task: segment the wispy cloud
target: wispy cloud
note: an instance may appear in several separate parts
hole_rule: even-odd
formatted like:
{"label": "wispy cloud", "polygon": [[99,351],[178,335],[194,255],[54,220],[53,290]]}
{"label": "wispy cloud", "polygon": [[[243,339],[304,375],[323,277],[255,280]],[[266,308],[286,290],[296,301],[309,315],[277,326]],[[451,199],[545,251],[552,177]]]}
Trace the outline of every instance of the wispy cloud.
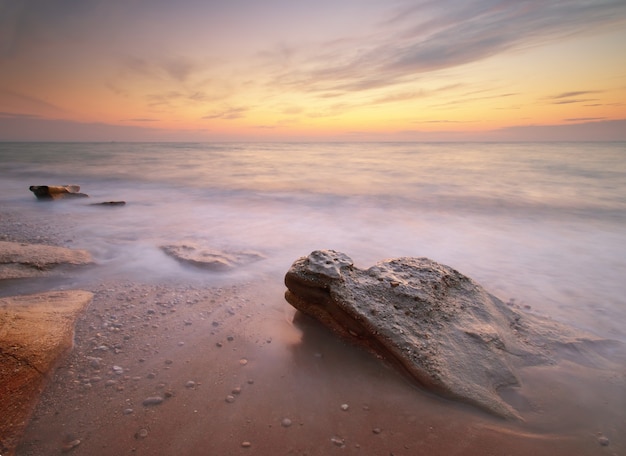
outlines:
{"label": "wispy cloud", "polygon": [[605,117],[580,117],[576,118],[570,118],[564,119],[565,121],[570,122],[587,122],[596,121],[607,120],[607,118]]}
{"label": "wispy cloud", "polygon": [[563,92],[555,95],[549,96],[545,98],[549,103],[557,105],[567,104],[584,103],[595,101],[597,101],[597,98],[578,98],[578,97],[587,95],[596,94],[602,93],[602,91],[596,90],[582,90],[576,91]]}
{"label": "wispy cloud", "polygon": [[0,118],[19,119],[37,119],[42,117],[37,115],[31,114],[16,113],[10,112],[0,112]]}
{"label": "wispy cloud", "polygon": [[477,0],[462,2],[452,0],[420,1],[419,3],[391,12],[368,37],[356,36],[324,44],[323,51],[298,57],[292,49],[288,57],[299,65],[277,74],[276,82],[299,90],[324,94],[329,93],[363,91],[402,83],[416,79],[420,74],[455,67],[516,49],[525,48],[580,33],[593,33],[594,29],[611,24],[623,23],[626,15],[626,3],[622,0],[597,1],[593,0],[546,2],[542,1],[496,0]]}
{"label": "wispy cloud", "polygon": [[202,117],[202,119],[207,120],[215,119],[232,120],[238,119],[244,117],[246,112],[250,109],[247,107],[229,107],[219,111],[215,111],[207,115]]}

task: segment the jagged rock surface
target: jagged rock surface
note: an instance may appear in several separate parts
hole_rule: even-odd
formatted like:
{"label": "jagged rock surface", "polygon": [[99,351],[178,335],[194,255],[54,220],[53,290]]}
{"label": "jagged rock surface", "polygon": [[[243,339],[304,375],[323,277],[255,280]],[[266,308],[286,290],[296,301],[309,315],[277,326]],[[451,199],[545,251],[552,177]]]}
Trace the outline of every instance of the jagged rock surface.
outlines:
{"label": "jagged rock surface", "polygon": [[551,320],[524,313],[490,294],[474,281],[449,267],[425,258],[401,258],[383,261],[366,270],[358,269],[347,255],[331,250],[321,250],[296,260],[285,276],[287,301],[299,310],[314,317],[344,337],[354,340],[406,372],[422,386],[439,394],[466,402],[505,418],[520,418],[518,412],[498,395],[498,388],[520,385],[516,367],[555,362],[551,346],[578,346],[581,352],[596,341],[592,336],[586,335]]}

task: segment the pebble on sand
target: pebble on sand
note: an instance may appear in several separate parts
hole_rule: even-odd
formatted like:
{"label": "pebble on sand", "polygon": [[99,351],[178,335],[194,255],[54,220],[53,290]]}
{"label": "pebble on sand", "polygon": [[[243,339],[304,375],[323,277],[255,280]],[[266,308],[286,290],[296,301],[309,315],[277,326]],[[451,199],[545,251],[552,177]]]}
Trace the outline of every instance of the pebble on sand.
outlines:
{"label": "pebble on sand", "polygon": [[349,409],[349,405],[344,403],[344,404],[341,405],[341,410],[346,411]]}
{"label": "pebble on sand", "polygon": [[245,441],[241,443],[241,445],[243,448],[247,448],[251,447],[251,442],[247,441]]}
{"label": "pebble on sand", "polygon": [[140,439],[146,438],[148,435],[148,430],[144,428],[142,428],[135,433],[135,438]]}
{"label": "pebble on sand", "polygon": [[248,360],[246,358],[242,358],[242,360],[241,358],[239,362],[241,366],[246,365],[248,364]]}
{"label": "pebble on sand", "polygon": [[164,400],[164,398],[160,396],[152,396],[154,397],[149,397],[145,399],[144,398],[143,405],[146,406],[150,406],[157,405],[161,404]]}
{"label": "pebble on sand", "polygon": [[74,439],[76,440],[73,440],[64,444],[62,448],[63,453],[64,452],[68,452],[72,450],[79,445],[80,445],[81,441],[78,439]]}
{"label": "pebble on sand", "polygon": [[232,395],[227,395],[225,399],[226,402],[229,403],[233,403],[235,401],[235,397]]}
{"label": "pebble on sand", "polygon": [[284,418],[281,422],[281,426],[286,428],[291,426],[292,424],[292,420],[288,418]]}

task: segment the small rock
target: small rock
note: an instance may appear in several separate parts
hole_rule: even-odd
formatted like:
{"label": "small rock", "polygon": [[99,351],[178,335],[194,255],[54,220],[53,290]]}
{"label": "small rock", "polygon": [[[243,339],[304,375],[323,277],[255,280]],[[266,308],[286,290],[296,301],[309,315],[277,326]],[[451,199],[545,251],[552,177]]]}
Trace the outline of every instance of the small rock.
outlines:
{"label": "small rock", "polygon": [[235,397],[232,395],[227,395],[225,399],[226,402],[229,403],[233,403],[235,401]]}
{"label": "small rock", "polygon": [[248,364],[248,360],[244,358],[242,358],[242,360],[241,358],[239,362],[241,366],[246,365]]}
{"label": "small rock", "polygon": [[345,445],[345,440],[339,437],[337,437],[335,436],[330,439],[332,443],[336,446],[340,447],[344,447]]}
{"label": "small rock", "polygon": [[288,418],[284,418],[281,423],[281,426],[286,428],[291,426],[293,421]]}
{"label": "small rock", "polygon": [[124,373],[124,369],[120,366],[114,365],[112,368],[113,372],[117,375],[120,375]]}
{"label": "small rock", "polygon": [[161,404],[164,400],[164,398],[160,396],[152,396],[154,397],[149,397],[145,399],[144,398],[143,405],[146,406],[150,406],[157,405]]}
{"label": "small rock", "polygon": [[602,446],[609,446],[610,442],[608,438],[602,434],[598,436],[598,443]]}
{"label": "small rock", "polygon": [[80,445],[81,441],[79,439],[75,439],[68,442],[63,445],[62,450],[64,452],[68,452],[72,450],[79,445]]}
{"label": "small rock", "polygon": [[379,434],[383,431],[381,429],[377,427],[378,428],[375,428],[371,431],[375,434]]}
{"label": "small rock", "polygon": [[186,388],[193,388],[197,385],[196,384],[195,382],[190,380],[191,381],[187,381],[185,385]]}
{"label": "small rock", "polygon": [[342,404],[340,408],[342,409],[340,410],[347,411],[349,409],[349,405],[344,403],[345,404]]}
{"label": "small rock", "polygon": [[245,441],[241,443],[241,447],[246,448],[252,447],[251,446],[251,442],[247,441]]}
{"label": "small rock", "polygon": [[235,395],[239,395],[241,392],[241,387],[236,387],[232,390],[232,394]]}
{"label": "small rock", "polygon": [[138,439],[142,439],[147,437],[148,435],[148,430],[144,428],[142,428],[135,433],[135,438]]}
{"label": "small rock", "polygon": [[217,342],[216,345],[219,349],[220,348],[224,345],[220,342]]}
{"label": "small rock", "polygon": [[126,408],[128,409],[124,409],[123,414],[125,415],[129,415],[133,413],[135,411],[131,408]]}

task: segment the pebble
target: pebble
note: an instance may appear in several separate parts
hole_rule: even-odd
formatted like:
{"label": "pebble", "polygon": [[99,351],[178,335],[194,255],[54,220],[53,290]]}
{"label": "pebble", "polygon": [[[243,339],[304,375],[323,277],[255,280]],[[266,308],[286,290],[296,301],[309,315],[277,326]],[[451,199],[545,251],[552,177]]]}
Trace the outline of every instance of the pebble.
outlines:
{"label": "pebble", "polygon": [[146,438],[148,435],[148,430],[144,428],[142,428],[135,433],[135,438],[140,439]]}
{"label": "pebble", "polygon": [[248,360],[244,358],[242,358],[242,360],[241,358],[239,362],[240,364],[241,365],[246,365],[248,362]]}
{"label": "pebble", "polygon": [[186,388],[193,388],[197,385],[196,384],[195,382],[190,380],[191,381],[187,381],[185,385]]}
{"label": "pebble", "polygon": [[220,342],[217,342],[216,345],[219,349],[220,348],[224,345]]}
{"label": "pebble", "polygon": [[381,429],[377,427],[378,428],[375,428],[371,431],[375,434],[379,434],[383,431]]}
{"label": "pebble", "polygon": [[333,437],[330,439],[333,444],[339,447],[341,447],[345,446],[345,440],[339,437]]}
{"label": "pebble", "polygon": [[610,442],[608,438],[602,434],[598,436],[598,443],[602,446],[609,446]]}
{"label": "pebble", "polygon": [[246,448],[252,447],[251,446],[251,442],[247,441],[245,441],[241,443],[241,447]]}
{"label": "pebble", "polygon": [[152,396],[154,397],[149,397],[145,399],[144,398],[143,405],[146,406],[158,405],[161,404],[164,400],[164,398],[160,396]]}
{"label": "pebble", "polygon": [[284,418],[281,423],[281,426],[286,428],[291,426],[293,421],[288,418]]}
{"label": "pebble", "polygon": [[227,395],[225,399],[226,402],[229,403],[233,403],[235,401],[235,397],[232,395]]}
{"label": "pebble", "polygon": [[129,415],[133,413],[135,411],[131,408],[126,408],[128,409],[124,409],[123,414],[125,415]]}
{"label": "pebble", "polygon": [[116,375],[120,375],[124,373],[124,369],[120,366],[114,365],[112,368],[112,369]]}
{"label": "pebble", "polygon": [[349,409],[349,405],[347,404],[342,404],[341,406],[341,410],[346,411]]}
{"label": "pebble", "polygon": [[231,393],[234,395],[239,395],[241,392],[241,387],[235,387],[232,391]]}
{"label": "pebble", "polygon": [[81,441],[78,439],[74,439],[76,440],[73,440],[64,444],[62,448],[63,453],[64,452],[68,452],[70,451],[79,445],[80,445]]}

